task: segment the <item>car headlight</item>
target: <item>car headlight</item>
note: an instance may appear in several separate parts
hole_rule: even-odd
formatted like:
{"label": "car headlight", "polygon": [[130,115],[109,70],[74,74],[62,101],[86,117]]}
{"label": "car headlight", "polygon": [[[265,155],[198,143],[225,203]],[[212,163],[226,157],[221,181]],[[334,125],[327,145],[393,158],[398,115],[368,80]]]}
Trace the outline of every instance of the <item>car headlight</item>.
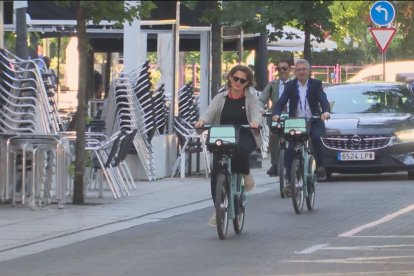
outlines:
{"label": "car headlight", "polygon": [[395,132],[395,135],[400,142],[414,142],[414,129],[409,129],[411,130],[404,130]]}

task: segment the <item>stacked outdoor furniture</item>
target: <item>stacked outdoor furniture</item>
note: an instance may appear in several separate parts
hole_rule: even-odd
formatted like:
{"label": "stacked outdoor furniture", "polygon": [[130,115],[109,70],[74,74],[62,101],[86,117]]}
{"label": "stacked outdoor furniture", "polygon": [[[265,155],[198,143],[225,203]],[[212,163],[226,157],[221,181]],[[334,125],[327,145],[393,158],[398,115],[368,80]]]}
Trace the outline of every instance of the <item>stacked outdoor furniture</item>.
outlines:
{"label": "stacked outdoor furniture", "polygon": [[154,117],[156,129],[160,134],[167,132],[167,125],[168,117],[169,113],[166,104],[167,98],[166,100],[164,84],[163,84],[157,88],[153,95],[153,99]]}
{"label": "stacked outdoor furniture", "polygon": [[66,185],[65,176],[65,163],[67,159],[67,142],[56,133],[63,130],[62,124],[54,100],[54,92],[51,78],[52,74],[41,59],[22,60],[6,50],[0,48],[0,121],[1,143],[0,148],[2,164],[0,178],[0,201],[11,200],[14,205],[18,200],[25,205],[27,201],[32,208],[37,206],[50,203],[55,200],[59,203],[60,208],[64,202]]}
{"label": "stacked outdoor furniture", "polygon": [[200,153],[204,156],[206,177],[210,174],[209,161],[209,154],[205,145],[205,134],[198,134],[194,128],[195,123],[199,117],[199,105],[198,101],[194,95],[194,89],[191,81],[178,91],[178,116],[174,118],[174,122],[173,126],[178,140],[178,156],[172,170],[172,177],[178,174],[183,178],[186,176],[185,169],[187,165],[187,175],[191,175],[192,171],[191,167],[192,165],[192,154],[196,153],[196,172],[199,173],[200,169]]}
{"label": "stacked outdoor furniture", "polygon": [[199,107],[198,101],[194,95],[194,88],[192,82],[189,82],[183,87],[178,91],[178,101],[179,117],[191,124],[193,124],[198,120],[199,114]]}
{"label": "stacked outdoor furniture", "polygon": [[[102,116],[105,121],[105,126],[109,136],[119,131],[131,132],[136,130],[136,134],[132,142],[134,149],[140,160],[148,180],[156,180],[155,167],[155,161],[153,155],[153,151],[150,138],[153,134],[155,127],[154,113],[155,113],[150,87],[149,63],[145,62],[142,66],[129,73],[121,72],[119,76],[112,81],[108,97],[105,102],[103,109]],[[158,108],[162,109],[163,105]]]}

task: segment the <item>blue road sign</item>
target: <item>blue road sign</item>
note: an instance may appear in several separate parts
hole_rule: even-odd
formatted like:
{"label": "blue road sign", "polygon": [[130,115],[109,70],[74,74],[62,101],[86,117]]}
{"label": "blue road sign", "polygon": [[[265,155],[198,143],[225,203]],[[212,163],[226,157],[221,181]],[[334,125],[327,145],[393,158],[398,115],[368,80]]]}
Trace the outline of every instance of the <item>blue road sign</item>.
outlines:
{"label": "blue road sign", "polygon": [[373,5],[370,10],[370,15],[372,22],[380,26],[385,26],[390,24],[395,18],[395,9],[391,2],[387,1],[378,1],[373,4]]}

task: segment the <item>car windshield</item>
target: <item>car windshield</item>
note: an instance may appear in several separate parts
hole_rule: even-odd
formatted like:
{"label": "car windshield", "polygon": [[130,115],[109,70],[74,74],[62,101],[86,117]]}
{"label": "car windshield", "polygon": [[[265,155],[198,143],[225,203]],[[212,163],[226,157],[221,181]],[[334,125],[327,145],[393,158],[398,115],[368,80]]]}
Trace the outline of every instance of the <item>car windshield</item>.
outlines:
{"label": "car windshield", "polygon": [[414,113],[414,107],[413,92],[405,85],[369,85],[364,84],[360,85],[341,85],[328,87],[325,91],[330,104],[332,113],[410,113]]}

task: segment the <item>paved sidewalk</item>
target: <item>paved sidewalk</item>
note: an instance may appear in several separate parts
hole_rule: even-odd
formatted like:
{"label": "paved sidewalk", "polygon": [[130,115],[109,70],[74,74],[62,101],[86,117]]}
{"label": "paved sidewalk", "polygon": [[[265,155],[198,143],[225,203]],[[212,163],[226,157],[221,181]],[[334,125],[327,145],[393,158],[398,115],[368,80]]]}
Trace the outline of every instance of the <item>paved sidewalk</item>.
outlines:
{"label": "paved sidewalk", "polygon": [[[121,230],[151,222],[156,222],[163,219],[212,206],[210,191],[210,180],[205,178],[201,175],[200,177],[182,178],[166,178],[150,182],[146,181],[136,181],[137,189],[132,191],[130,197],[114,200],[110,193],[105,193],[103,199],[97,198],[99,192],[88,192],[85,202],[89,204],[83,206],[65,205],[64,209],[58,209],[56,204],[43,209],[32,210],[28,207],[20,205],[13,207],[9,205],[0,205],[0,261],[11,259],[39,252]],[[263,168],[251,170],[256,183],[256,189],[251,193],[258,193],[266,191],[275,187],[276,178],[270,178],[265,174],[268,168],[269,160],[263,160]]]}

